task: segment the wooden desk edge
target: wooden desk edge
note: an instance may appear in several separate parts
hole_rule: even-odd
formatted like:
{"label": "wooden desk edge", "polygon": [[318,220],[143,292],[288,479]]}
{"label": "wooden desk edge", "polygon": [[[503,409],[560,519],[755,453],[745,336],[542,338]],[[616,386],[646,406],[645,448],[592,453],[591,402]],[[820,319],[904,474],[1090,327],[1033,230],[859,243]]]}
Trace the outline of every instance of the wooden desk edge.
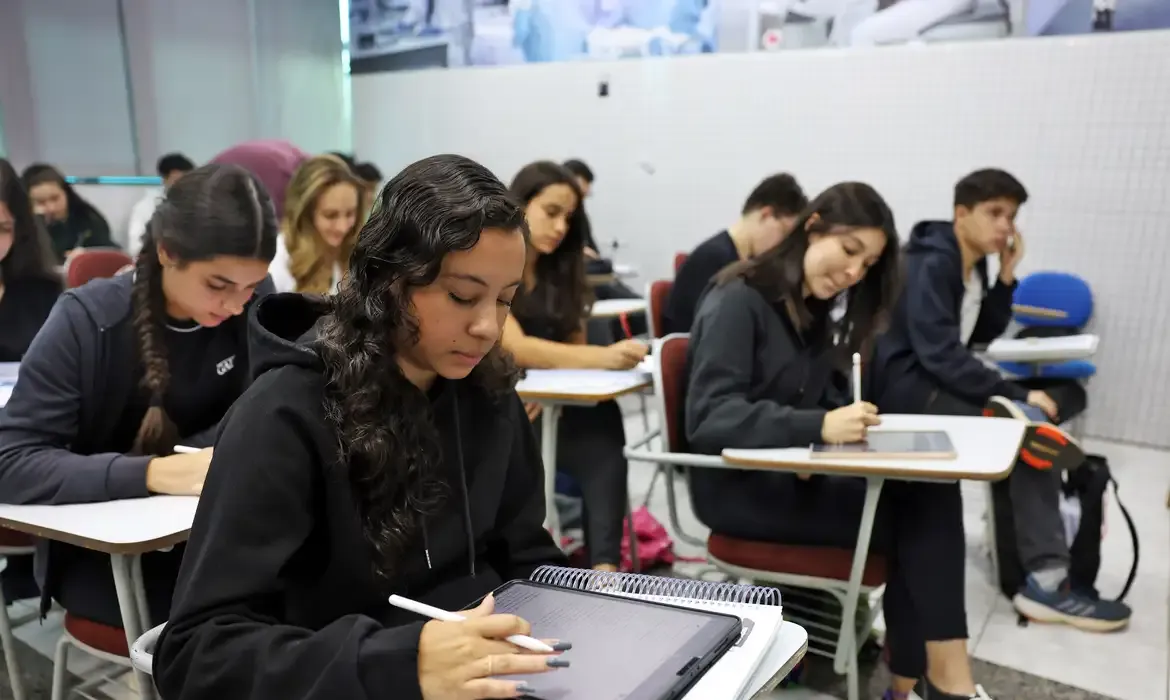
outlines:
{"label": "wooden desk edge", "polygon": [[897,464],[886,466],[836,464],[827,460],[823,463],[808,461],[780,461],[771,459],[735,457],[723,455],[723,461],[730,465],[760,468],[772,468],[782,471],[801,472],[863,477],[879,476],[885,478],[923,480],[921,479],[953,481],[961,480],[982,481],[999,481],[1009,477],[1015,463],[1009,464],[1006,469],[996,473],[943,470],[908,469]]}
{"label": "wooden desk edge", "polygon": [[553,392],[540,392],[516,391],[523,401],[552,401],[596,403],[613,400],[622,396],[644,390],[652,385],[652,381],[648,380],[635,386],[615,392],[592,394]]}
{"label": "wooden desk edge", "polygon": [[190,528],[161,537],[143,541],[111,543],[84,537],[78,534],[35,525],[22,521],[0,517],[0,527],[28,534],[34,537],[61,542],[108,554],[121,554],[130,555],[147,553],[185,542],[189,538]]}

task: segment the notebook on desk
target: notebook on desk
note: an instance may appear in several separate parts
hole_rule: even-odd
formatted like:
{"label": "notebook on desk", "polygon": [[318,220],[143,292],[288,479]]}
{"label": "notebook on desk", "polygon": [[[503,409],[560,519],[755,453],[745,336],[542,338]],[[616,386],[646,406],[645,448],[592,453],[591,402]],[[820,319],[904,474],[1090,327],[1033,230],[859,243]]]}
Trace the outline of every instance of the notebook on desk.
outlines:
{"label": "notebook on desk", "polygon": [[[771,676],[770,672],[757,684],[757,671],[773,645],[782,623],[779,591],[769,588],[630,574],[621,574],[555,567],[542,567],[533,574],[531,582],[569,591],[579,591],[619,598],[628,598],[685,609],[736,617],[740,622],[740,632],[732,645],[679,698],[683,700],[746,700]],[[606,641],[605,635],[612,626],[598,628],[595,620],[586,620],[576,631],[587,638],[575,639],[554,629],[541,629],[565,623],[561,615],[552,620],[538,605],[528,611],[538,619],[529,618],[525,613],[528,602],[526,595],[510,596],[505,589],[496,599],[497,611],[519,614],[531,623],[534,636],[563,638],[575,644],[571,658],[578,672],[588,672],[590,646]],[[578,695],[550,688],[541,694],[541,675],[524,678],[538,689],[532,697],[548,700],[574,700]],[[660,638],[644,624],[635,625],[626,617],[621,628],[643,635],[649,641],[674,643]],[[648,657],[617,664],[633,672],[649,673],[652,653]],[[590,700],[598,698],[596,691],[587,694]],[[677,630],[669,636],[678,637]]]}

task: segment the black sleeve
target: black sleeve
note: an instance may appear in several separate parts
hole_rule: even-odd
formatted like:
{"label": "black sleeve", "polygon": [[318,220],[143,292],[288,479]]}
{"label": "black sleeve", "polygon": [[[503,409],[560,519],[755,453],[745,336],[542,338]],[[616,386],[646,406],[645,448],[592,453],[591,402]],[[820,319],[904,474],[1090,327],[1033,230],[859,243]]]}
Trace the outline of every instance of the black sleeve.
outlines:
{"label": "black sleeve", "polygon": [[267,700],[285,698],[301,700],[370,699],[421,700],[417,667],[418,643],[422,623],[386,629],[371,617],[347,615],[316,631],[281,622],[283,574],[312,531],[317,474],[322,468],[315,460],[310,427],[277,402],[281,389],[265,378],[237,402],[230,411],[211,464],[183,560],[170,619],[157,648],[154,677],[162,696],[172,700]]}
{"label": "black sleeve", "polygon": [[1005,332],[1011,321],[1013,314],[1012,309],[1014,293],[1018,283],[1006,284],[997,278],[995,285],[986,294],[981,304],[978,318],[969,341],[969,345],[985,345],[999,338]]}
{"label": "black sleeve", "polygon": [[568,561],[544,526],[546,513],[544,493],[544,470],[534,432],[518,396],[514,396],[507,401],[514,423],[514,437],[511,448],[510,462],[503,491],[503,497],[497,517],[493,545],[489,550],[501,554],[493,557],[492,565],[504,580],[527,579],[537,567],[547,564],[565,566]]}
{"label": "black sleeve", "polygon": [[[808,445],[820,439],[826,409],[799,409],[765,399],[755,400],[749,398],[753,385],[757,328],[756,309],[738,295],[722,295],[705,299],[689,349],[691,369],[688,379],[685,406],[686,437],[691,448],[702,454],[717,454],[728,448],[778,448]],[[795,349],[778,347],[768,351],[782,355]]]}
{"label": "black sleeve", "polygon": [[0,502],[15,504],[62,504],[104,501],[147,496],[146,471],[151,457],[107,453],[84,455],[73,453],[70,448],[78,436],[84,387],[83,358],[86,353],[96,353],[94,346],[98,330],[75,297],[63,294],[58,300],[45,323],[34,339],[20,366],[18,380],[6,405],[0,412]]}
{"label": "black sleeve", "polygon": [[719,267],[713,265],[702,253],[689,256],[680,269],[674,280],[663,317],[664,333],[689,333],[692,329],[702,294],[713,277],[720,271]]}
{"label": "black sleeve", "polygon": [[1026,390],[1004,379],[997,370],[990,368],[968,350],[962,343],[959,322],[954,311],[959,303],[947,286],[936,284],[935,280],[944,279],[949,273],[939,268],[943,264],[929,258],[912,270],[905,288],[908,334],[914,353],[923,367],[943,390],[981,405],[995,394],[1018,400],[1026,398]]}
{"label": "black sleeve", "polygon": [[84,242],[84,247],[106,247],[121,248],[112,238],[109,225],[104,216],[94,207],[90,206],[88,219],[90,234],[89,238]]}

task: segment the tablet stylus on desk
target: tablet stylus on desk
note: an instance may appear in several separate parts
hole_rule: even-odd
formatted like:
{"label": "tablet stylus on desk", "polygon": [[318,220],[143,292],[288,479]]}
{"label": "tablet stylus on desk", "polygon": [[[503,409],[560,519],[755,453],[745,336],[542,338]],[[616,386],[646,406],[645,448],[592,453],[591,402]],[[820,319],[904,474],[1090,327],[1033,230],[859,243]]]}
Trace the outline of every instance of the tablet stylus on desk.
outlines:
{"label": "tablet stylus on desk", "polygon": [[175,445],[173,449],[176,454],[191,454],[203,451],[199,448],[182,445]]}
{"label": "tablet stylus on desk", "polygon": [[[448,622],[455,622],[466,621],[465,617],[459,614],[450,612],[396,595],[391,595],[388,602],[393,606],[419,614],[436,620]],[[540,653],[554,653],[558,651],[551,646],[534,638],[522,635],[513,635],[506,638],[508,642],[525,649]]]}

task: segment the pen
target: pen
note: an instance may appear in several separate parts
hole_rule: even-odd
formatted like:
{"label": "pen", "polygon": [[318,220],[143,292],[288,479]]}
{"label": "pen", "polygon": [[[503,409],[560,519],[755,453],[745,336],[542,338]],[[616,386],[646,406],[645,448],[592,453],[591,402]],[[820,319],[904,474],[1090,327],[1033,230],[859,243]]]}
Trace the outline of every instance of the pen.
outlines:
{"label": "pen", "polygon": [[859,353],[854,353],[852,357],[852,378],[854,399],[854,403],[858,404],[862,402],[861,393],[861,362]]}
{"label": "pen", "polygon": [[[465,617],[459,614],[450,612],[396,595],[390,595],[389,600],[390,605],[433,619],[446,622],[455,622],[466,621]],[[542,653],[556,653],[554,648],[534,638],[522,635],[513,635],[506,638],[508,642],[527,650]]]}
{"label": "pen", "polygon": [[183,445],[174,445],[173,451],[177,454],[190,454],[197,453],[202,451],[201,449]]}

